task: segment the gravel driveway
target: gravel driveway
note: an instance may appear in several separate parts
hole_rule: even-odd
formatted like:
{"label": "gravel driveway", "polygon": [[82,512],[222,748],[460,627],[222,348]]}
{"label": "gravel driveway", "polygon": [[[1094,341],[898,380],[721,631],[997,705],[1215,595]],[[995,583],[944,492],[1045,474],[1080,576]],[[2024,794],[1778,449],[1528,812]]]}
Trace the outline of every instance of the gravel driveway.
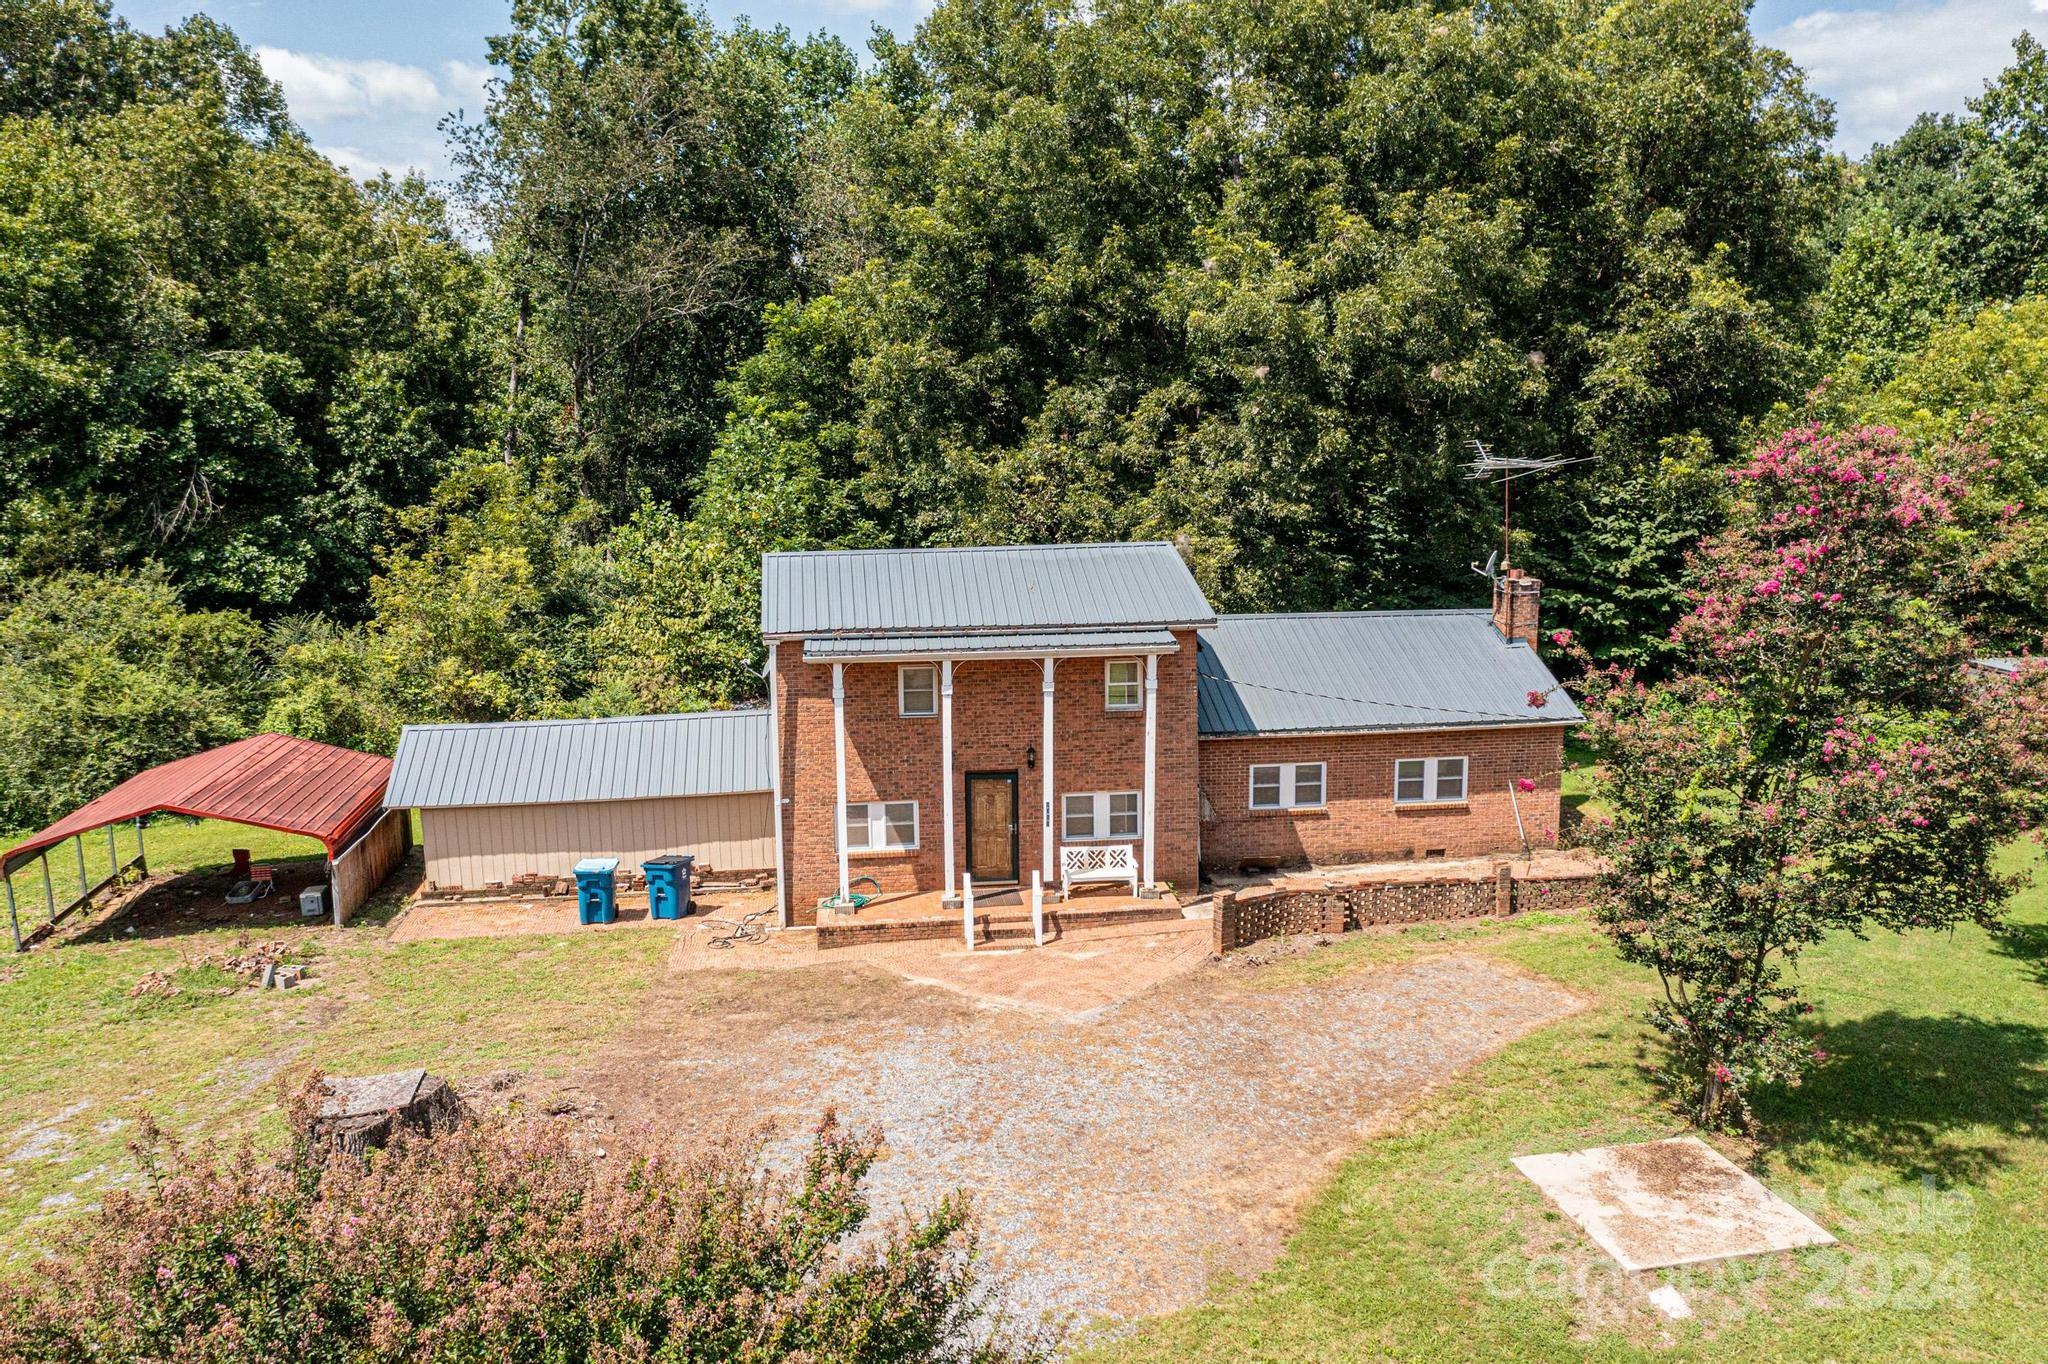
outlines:
{"label": "gravel driveway", "polygon": [[1274,1262],[1301,1201],[1365,1134],[1461,1067],[1577,1007],[1565,990],[1478,955],[1444,955],[1312,983],[1265,988],[1257,973],[1206,966],[1081,1020],[994,1006],[909,982],[870,965],[825,963],[803,971],[713,973],[673,969],[654,993],[644,1019],[564,1087],[603,1118],[698,1140],[771,1119],[780,1151],[793,1150],[827,1104],[852,1123],[880,1125],[888,1151],[870,1179],[876,1210],[926,1206],[954,1188],[974,1193],[985,1247],[1013,1311],[1081,1323],[1165,1312],[1201,1299],[1214,1272],[1254,1275]]}

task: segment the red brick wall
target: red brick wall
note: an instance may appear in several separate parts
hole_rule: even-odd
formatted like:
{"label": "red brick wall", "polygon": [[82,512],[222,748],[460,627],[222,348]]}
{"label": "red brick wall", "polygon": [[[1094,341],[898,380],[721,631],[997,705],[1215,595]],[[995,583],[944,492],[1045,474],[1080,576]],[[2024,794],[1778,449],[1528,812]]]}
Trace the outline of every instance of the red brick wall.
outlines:
{"label": "red brick wall", "polygon": [[[1536,791],[1517,794],[1531,841],[1540,841],[1559,824],[1563,727],[1546,727],[1375,735],[1204,740],[1200,745],[1201,782],[1215,817],[1203,825],[1201,861],[1205,867],[1232,868],[1245,863],[1280,865],[1404,859],[1440,851],[1450,858],[1513,850],[1520,845],[1507,784],[1523,777],[1536,781]],[[1255,763],[1327,762],[1325,808],[1300,811],[1254,811],[1249,808],[1249,767]],[[1397,807],[1392,798],[1396,758],[1450,756],[1468,757],[1467,802],[1455,805]]]}
{"label": "red brick wall", "polygon": [[[941,719],[898,716],[896,663],[860,663],[846,666],[847,800],[918,800],[921,844],[914,852],[852,854],[848,873],[875,876],[888,891],[935,891],[944,888]],[[834,734],[830,664],[805,664],[800,641],[778,645],[777,683],[784,798],[783,823],[791,915],[796,923],[813,923],[816,903],[836,889]],[[1026,746],[1042,747],[1042,664],[1036,659],[963,661],[954,666],[955,863],[966,865],[966,777],[974,771],[1014,771],[1018,774],[1019,868],[1023,881],[1043,862],[1044,753],[1027,768]],[[1060,793],[1143,788],[1144,713],[1105,711],[1102,659],[1063,659],[1056,669],[1054,778]],[[1182,631],[1179,652],[1159,660],[1155,876],[1185,889],[1196,881],[1198,822],[1194,633]]]}

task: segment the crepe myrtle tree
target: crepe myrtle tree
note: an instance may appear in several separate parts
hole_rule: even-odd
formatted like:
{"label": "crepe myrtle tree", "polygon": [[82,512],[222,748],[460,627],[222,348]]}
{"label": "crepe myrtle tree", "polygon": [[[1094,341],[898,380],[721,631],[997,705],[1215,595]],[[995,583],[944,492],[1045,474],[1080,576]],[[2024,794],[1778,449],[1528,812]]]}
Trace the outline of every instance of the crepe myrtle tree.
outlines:
{"label": "crepe myrtle tree", "polygon": [[1994,868],[1999,845],[2032,823],[2042,788],[2048,669],[2030,664],[2008,680],[1971,671],[1969,637],[1953,606],[1986,536],[1999,534],[2015,509],[1984,516],[1970,489],[1984,458],[1967,447],[1917,451],[1888,427],[1830,433],[1816,426],[1792,429],[1734,469],[1731,523],[1690,557],[1687,612],[1671,632],[1676,654],[1664,679],[1648,683],[1626,668],[1595,666],[1562,631],[1552,641],[1579,654],[1587,738],[1602,756],[1587,839],[1608,864],[1598,918],[1626,960],[1655,970],[1662,989],[1649,1018],[1670,1044],[1665,1080],[1704,1126],[1748,1121],[1747,1091],[1766,1083],[1792,1084],[1827,1056],[1786,967],[1829,934],[1996,924],[2016,879]]}

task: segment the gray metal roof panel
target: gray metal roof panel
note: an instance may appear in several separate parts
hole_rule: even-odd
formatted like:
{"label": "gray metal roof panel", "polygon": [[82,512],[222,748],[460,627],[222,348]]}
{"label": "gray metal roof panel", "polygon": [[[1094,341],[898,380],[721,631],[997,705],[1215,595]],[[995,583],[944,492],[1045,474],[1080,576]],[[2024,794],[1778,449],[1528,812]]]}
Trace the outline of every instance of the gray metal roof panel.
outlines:
{"label": "gray metal roof panel", "polygon": [[772,785],[773,741],[768,711],[732,710],[677,715],[404,727],[384,803],[390,808],[433,808],[661,798],[767,791]]}
{"label": "gray metal roof panel", "polygon": [[1172,632],[1165,630],[1050,631],[824,636],[804,640],[804,657],[807,662],[912,656],[937,658],[996,653],[1055,653],[1063,651],[1172,651],[1178,646]]}
{"label": "gray metal roof panel", "polygon": [[[1434,729],[1579,722],[1583,716],[1533,648],[1503,639],[1486,610],[1468,611],[1407,611],[1225,616],[1198,637],[1198,726],[1203,737],[1329,731]],[[1540,708],[1527,704],[1531,691],[1545,694]]]}
{"label": "gray metal roof panel", "polygon": [[766,554],[763,561],[762,630],[768,636],[901,632],[1019,631],[1207,624],[1215,615],[1174,546],[1164,542],[1131,543],[829,551]]}

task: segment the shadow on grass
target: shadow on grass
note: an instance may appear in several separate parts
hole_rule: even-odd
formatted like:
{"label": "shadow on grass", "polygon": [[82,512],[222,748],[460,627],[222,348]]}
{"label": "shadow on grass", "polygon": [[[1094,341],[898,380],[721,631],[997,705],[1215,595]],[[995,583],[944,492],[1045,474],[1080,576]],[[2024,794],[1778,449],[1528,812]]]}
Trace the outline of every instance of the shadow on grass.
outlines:
{"label": "shadow on grass", "polygon": [[1889,1011],[1826,1029],[1822,1044],[1835,1059],[1819,1068],[1800,1088],[1759,1095],[1754,1107],[1765,1128],[1778,1138],[1777,1155],[1795,1170],[1810,1170],[1819,1158],[1849,1157],[1914,1175],[1930,1174],[1945,1186],[1976,1181],[2009,1161],[2002,1140],[1983,1140],[1985,1129],[2000,1136],[2030,1136],[2040,1130],[2042,1104],[2048,1101],[2048,1029],[1957,1014],[1944,1017],[1908,1016]]}
{"label": "shadow on grass", "polygon": [[[231,930],[257,936],[297,929],[319,929],[332,922],[327,915],[309,916],[300,913],[299,890],[327,881],[325,858],[275,859],[276,889],[270,896],[244,904],[229,904],[224,897],[235,880],[229,871],[191,871],[166,880],[123,908],[73,931],[63,942],[72,946],[117,942],[152,942]],[[351,920],[350,928],[374,928],[388,924],[407,904],[423,879],[423,854],[414,848]]]}
{"label": "shadow on grass", "polygon": [[1994,950],[2021,963],[2032,981],[2038,985],[2048,986],[2048,924],[2009,922],[1990,935]]}

